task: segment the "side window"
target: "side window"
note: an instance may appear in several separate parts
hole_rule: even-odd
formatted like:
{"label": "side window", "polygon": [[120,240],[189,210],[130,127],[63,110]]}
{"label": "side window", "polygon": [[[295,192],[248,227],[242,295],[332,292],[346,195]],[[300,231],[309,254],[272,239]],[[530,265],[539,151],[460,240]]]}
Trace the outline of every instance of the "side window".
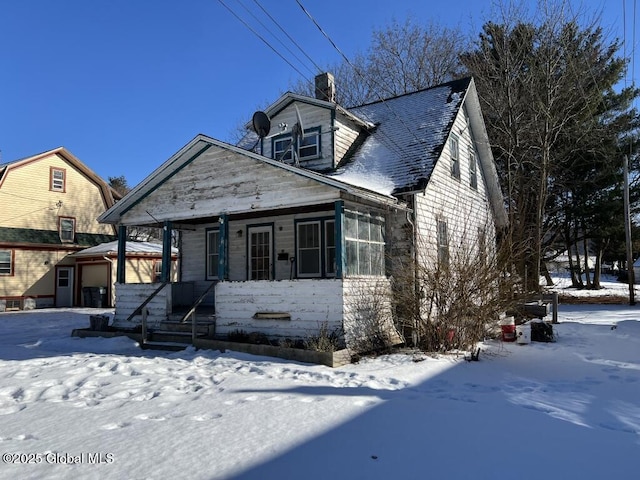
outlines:
{"label": "side window", "polygon": [[65,192],[66,190],[66,171],[63,169],[51,167],[50,170],[50,191]]}
{"label": "side window", "polygon": [[13,276],[13,267],[14,259],[12,250],[0,250],[0,276]]}
{"label": "side window", "polygon": [[469,156],[469,163],[470,183],[470,187],[477,190],[478,185],[477,172],[477,163],[475,154],[472,151]]}
{"label": "side window", "polygon": [[448,233],[447,222],[444,220],[438,220],[437,225],[437,233],[438,255],[438,263],[440,267],[447,267],[449,263],[449,250]]}
{"label": "side window", "polygon": [[451,175],[456,178],[460,180],[460,169],[459,146],[459,142],[456,136],[452,135],[449,141],[449,145],[451,161]]}
{"label": "side window", "polygon": [[162,269],[162,260],[158,260],[154,262],[154,283],[157,283],[161,281]]}
{"label": "side window", "polygon": [[59,234],[61,242],[66,243],[73,243],[75,239],[75,218],[67,217],[59,217]]}
{"label": "side window", "polygon": [[282,136],[274,137],[272,141],[272,155],[274,160],[285,161],[292,159],[292,147],[291,149],[292,137],[289,135],[284,135]]}
{"label": "side window", "polygon": [[304,136],[299,147],[299,151],[300,159],[309,159],[318,157],[320,153],[320,127],[315,127],[317,128],[305,129]]}
{"label": "side window", "polygon": [[385,223],[383,218],[357,212],[346,212],[345,217],[345,238],[347,275],[368,275],[383,276],[385,272],[385,240],[384,235]]}

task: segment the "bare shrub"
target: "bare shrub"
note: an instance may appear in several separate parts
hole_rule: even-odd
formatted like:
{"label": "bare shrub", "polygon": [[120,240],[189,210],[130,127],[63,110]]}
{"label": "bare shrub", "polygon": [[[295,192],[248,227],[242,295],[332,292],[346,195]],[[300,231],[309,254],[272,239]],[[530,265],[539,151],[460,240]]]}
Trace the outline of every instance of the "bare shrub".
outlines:
{"label": "bare shrub", "polygon": [[344,347],[344,344],[342,332],[338,329],[331,331],[329,329],[328,322],[321,322],[317,335],[311,336],[304,341],[304,346],[306,349],[323,352],[333,352]]}
{"label": "bare shrub", "polygon": [[508,258],[507,249],[483,248],[469,241],[464,234],[456,247],[447,252],[446,256],[428,253],[437,250],[423,245],[418,250],[419,254],[409,261],[397,262],[393,278],[393,298],[398,326],[413,345],[430,352],[441,352],[453,350],[472,350],[476,344],[491,335],[500,315],[509,309],[513,296],[512,281],[503,268]]}

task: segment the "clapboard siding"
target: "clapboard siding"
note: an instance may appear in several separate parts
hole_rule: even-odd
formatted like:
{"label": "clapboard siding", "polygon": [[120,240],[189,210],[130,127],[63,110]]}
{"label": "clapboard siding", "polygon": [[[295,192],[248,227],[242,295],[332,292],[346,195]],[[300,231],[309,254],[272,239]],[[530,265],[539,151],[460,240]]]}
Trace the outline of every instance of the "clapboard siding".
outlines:
{"label": "clapboard siding", "polygon": [[358,136],[360,132],[358,128],[354,126],[352,122],[347,119],[342,115],[337,115],[335,121],[335,158],[334,167],[340,163],[351,146]]}
{"label": "clapboard siding", "polygon": [[305,204],[325,203],[339,198],[339,190],[305,178],[292,172],[269,165],[248,157],[216,147],[212,147],[152,192],[125,214],[123,221],[130,225],[147,224],[156,220],[181,220],[218,215],[224,213],[245,212],[260,209],[283,208],[289,206],[303,198]]}
{"label": "clapboard siding", "polygon": [[479,163],[477,167],[478,177],[477,189],[470,187],[469,155],[473,146],[472,139],[463,110],[457,116],[452,132],[459,137],[460,179],[454,178],[451,174],[451,158],[448,143],[446,144],[441,157],[434,168],[430,181],[424,193],[415,195],[416,215],[416,223],[419,235],[417,248],[421,250],[421,257],[435,260],[437,254],[436,241],[437,220],[441,219],[447,222],[450,251],[468,251],[478,245],[478,229],[482,227],[486,231],[488,244],[495,234],[495,228],[483,173]]}
{"label": "clapboard siding", "polygon": [[393,319],[391,284],[390,279],[383,277],[357,277],[345,279],[343,285],[343,299],[344,311],[343,326],[347,347],[357,350],[367,350],[372,339],[384,336],[390,344],[400,343],[400,338],[394,326]]}
{"label": "clapboard siding", "polygon": [[[55,269],[51,266],[74,266],[74,260],[68,257],[69,250],[26,250],[18,248],[13,250],[15,275],[0,277],[0,297],[34,297],[55,294]],[[23,275],[18,272],[29,272],[29,275]]]}
{"label": "clapboard siding", "polygon": [[[161,284],[124,284],[116,283],[115,286],[116,306],[117,306],[114,318],[113,325],[117,327],[130,328],[141,324],[141,316],[137,315],[129,322],[125,321],[133,311],[135,311]],[[150,326],[156,325],[167,318],[167,313],[171,311],[171,285],[169,284],[162,289],[146,306],[148,313],[147,321]]]}
{"label": "clapboard siding", "polygon": [[[284,336],[289,337],[306,338],[317,334],[325,322],[329,332],[342,327],[343,312],[342,297],[342,281],[333,279],[329,280],[299,280],[270,282],[258,281],[236,282],[221,282],[216,285],[216,331],[220,334],[224,335],[237,330],[248,332],[258,331],[272,337]],[[292,320],[269,320],[252,318],[257,312],[285,312],[290,314]]]}
{"label": "clapboard siding", "polygon": [[[289,259],[296,256],[295,247],[295,227],[296,221],[308,219],[325,219],[334,217],[334,210],[328,210],[324,212],[301,213],[276,216],[268,216],[250,220],[229,220],[229,239],[228,243],[229,273],[229,280],[236,281],[242,281],[247,280],[247,242],[249,227],[257,225],[271,225],[273,231],[275,280],[285,280],[291,278],[291,263]],[[211,281],[206,281],[206,229],[220,227],[217,223],[199,225],[197,229],[184,231],[182,235],[182,280],[195,282],[196,288],[196,294],[202,293],[209,285]],[[278,253],[288,253],[288,260],[277,260]]]}
{"label": "clapboard siding", "polygon": [[[278,128],[278,124],[285,124],[288,126],[281,132],[285,134],[290,133],[292,128],[297,122],[296,105],[300,113],[305,130],[316,128],[320,128],[320,154],[318,158],[306,159],[300,162],[300,166],[306,168],[313,170],[325,170],[332,167],[333,163],[333,152],[331,124],[331,110],[302,102],[296,102],[291,104],[281,111],[271,119],[272,129],[271,136],[263,141],[263,155],[270,158],[274,158],[272,149],[273,141],[279,133]],[[291,160],[286,162],[293,163]]]}
{"label": "clapboard siding", "polygon": [[[113,228],[108,225],[99,224],[95,219],[108,208],[99,187],[60,155],[56,153],[52,154],[9,170],[1,183],[2,201],[2,208],[0,208],[0,227],[25,228],[58,231],[58,216],[72,217],[76,219],[76,232],[91,233],[113,234]],[[50,191],[50,167],[65,170],[65,192]]]}

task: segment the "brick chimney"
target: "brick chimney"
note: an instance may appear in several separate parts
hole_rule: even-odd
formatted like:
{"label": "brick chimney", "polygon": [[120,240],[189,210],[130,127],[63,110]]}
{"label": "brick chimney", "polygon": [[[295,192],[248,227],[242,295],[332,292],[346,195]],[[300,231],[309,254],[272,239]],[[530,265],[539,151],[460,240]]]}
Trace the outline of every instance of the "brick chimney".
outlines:
{"label": "brick chimney", "polygon": [[333,74],[326,72],[321,74],[320,74],[315,77],[315,97],[318,99],[336,103],[336,97],[335,80]]}

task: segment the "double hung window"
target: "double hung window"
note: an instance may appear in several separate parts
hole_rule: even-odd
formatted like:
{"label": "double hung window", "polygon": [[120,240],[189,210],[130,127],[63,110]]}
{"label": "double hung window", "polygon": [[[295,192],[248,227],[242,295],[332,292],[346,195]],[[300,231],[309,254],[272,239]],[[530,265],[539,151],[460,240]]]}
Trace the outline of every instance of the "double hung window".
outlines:
{"label": "double hung window", "polygon": [[297,276],[301,278],[324,277],[330,277],[335,276],[336,266],[335,220],[321,219],[320,220],[304,221],[297,222],[296,227],[297,263]]}

